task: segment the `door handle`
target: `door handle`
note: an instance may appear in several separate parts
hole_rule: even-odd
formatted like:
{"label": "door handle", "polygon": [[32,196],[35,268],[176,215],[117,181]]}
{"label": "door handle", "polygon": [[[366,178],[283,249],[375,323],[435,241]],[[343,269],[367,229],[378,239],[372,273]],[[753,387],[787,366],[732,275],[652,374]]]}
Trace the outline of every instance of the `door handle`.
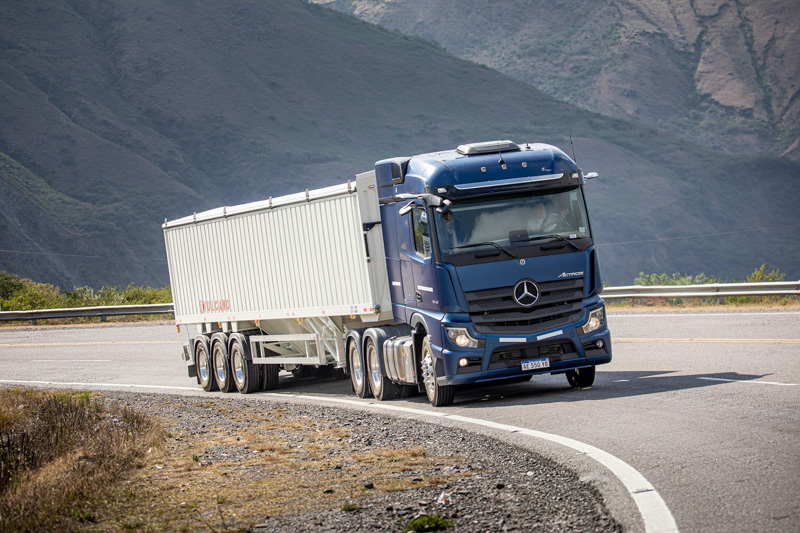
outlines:
{"label": "door handle", "polygon": [[418,302],[422,302],[422,296],[420,292],[418,291],[415,292],[416,299]]}

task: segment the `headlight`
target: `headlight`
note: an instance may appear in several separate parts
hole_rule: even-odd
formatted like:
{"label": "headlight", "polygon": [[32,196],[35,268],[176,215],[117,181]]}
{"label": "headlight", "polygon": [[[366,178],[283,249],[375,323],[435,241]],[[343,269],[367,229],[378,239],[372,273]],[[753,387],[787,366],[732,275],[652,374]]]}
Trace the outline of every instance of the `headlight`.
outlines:
{"label": "headlight", "polygon": [[466,328],[460,328],[446,327],[447,333],[450,340],[459,347],[468,347],[473,348],[480,347],[480,342],[471,336]]}
{"label": "headlight", "polygon": [[599,307],[590,311],[588,320],[583,325],[578,328],[578,333],[582,335],[599,329],[604,324],[604,307]]}

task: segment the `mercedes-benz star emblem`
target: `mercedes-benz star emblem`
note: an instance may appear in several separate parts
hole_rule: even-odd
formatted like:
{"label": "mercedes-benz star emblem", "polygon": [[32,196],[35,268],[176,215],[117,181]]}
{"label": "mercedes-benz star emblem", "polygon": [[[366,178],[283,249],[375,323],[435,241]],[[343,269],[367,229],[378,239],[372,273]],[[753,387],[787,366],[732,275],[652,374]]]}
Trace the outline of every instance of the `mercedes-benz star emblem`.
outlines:
{"label": "mercedes-benz star emblem", "polygon": [[524,307],[531,307],[537,302],[540,294],[539,289],[535,282],[528,279],[518,281],[513,290],[514,300],[520,305]]}

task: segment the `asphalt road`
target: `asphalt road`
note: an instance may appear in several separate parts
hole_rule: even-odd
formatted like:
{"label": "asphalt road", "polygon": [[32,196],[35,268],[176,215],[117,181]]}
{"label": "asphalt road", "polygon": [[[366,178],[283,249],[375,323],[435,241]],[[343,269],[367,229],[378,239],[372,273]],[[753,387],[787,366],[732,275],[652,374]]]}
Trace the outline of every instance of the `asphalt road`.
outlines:
{"label": "asphalt road", "polygon": [[[800,311],[782,312],[666,314],[613,313],[609,319],[613,342],[613,363],[599,367],[594,387],[586,390],[570,390],[564,376],[540,376],[521,384],[459,390],[447,413],[496,422],[567,437],[597,447],[628,463],[648,480],[665,501],[681,531],[800,531]],[[203,394],[180,361],[180,344],[185,335],[176,333],[173,325],[0,328],[0,384],[59,384],[79,388],[129,388],[140,391]],[[598,484],[608,499],[612,510],[632,531],[643,528],[634,504],[605,468],[555,443],[503,436],[552,456]],[[321,396],[324,400],[354,399],[347,381],[299,381],[283,376],[278,393]],[[390,403],[394,406],[433,411],[422,396]]]}

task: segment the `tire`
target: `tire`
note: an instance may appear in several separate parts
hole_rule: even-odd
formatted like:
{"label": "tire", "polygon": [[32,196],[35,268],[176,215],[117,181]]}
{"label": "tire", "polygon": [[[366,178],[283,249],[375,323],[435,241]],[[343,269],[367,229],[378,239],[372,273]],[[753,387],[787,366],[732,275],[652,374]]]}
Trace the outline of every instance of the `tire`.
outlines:
{"label": "tire", "polygon": [[587,388],[592,386],[595,378],[595,366],[588,367],[566,371],[566,376],[569,383],[573,388]]}
{"label": "tire", "polygon": [[380,373],[380,367],[379,354],[372,338],[367,338],[365,345],[365,356],[370,387],[373,395],[377,400],[382,401],[390,400],[400,398],[402,394],[402,386],[394,383],[389,379]]}
{"label": "tire", "polygon": [[261,385],[261,376],[258,370],[249,358],[249,354],[246,346],[238,339],[234,339],[231,343],[230,354],[231,376],[238,391],[243,394],[247,394],[258,391]]}
{"label": "tire", "polygon": [[301,379],[310,377],[313,375],[311,367],[304,365],[300,365],[291,370],[292,376],[297,379]]}
{"label": "tire", "polygon": [[220,391],[228,393],[236,389],[232,379],[230,369],[230,364],[225,343],[220,341],[212,343],[212,359],[214,378]]}
{"label": "tire", "polygon": [[426,336],[422,343],[421,364],[422,375],[426,393],[429,401],[433,407],[442,407],[451,405],[454,400],[455,387],[451,385],[439,385],[437,382],[436,366],[429,338]]}
{"label": "tire", "polygon": [[347,354],[349,371],[354,393],[361,398],[367,398],[370,393],[370,389],[367,377],[364,371],[365,367],[363,358],[358,346],[357,340],[353,339],[349,344]]}
{"label": "tire", "polygon": [[260,390],[263,391],[275,390],[278,386],[280,365],[274,364],[263,364],[257,366],[261,367],[261,383]]}
{"label": "tire", "polygon": [[197,371],[197,375],[199,383],[206,392],[210,392],[218,390],[217,384],[214,378],[212,368],[213,368],[207,346],[206,342],[198,342],[195,346],[195,363]]}

